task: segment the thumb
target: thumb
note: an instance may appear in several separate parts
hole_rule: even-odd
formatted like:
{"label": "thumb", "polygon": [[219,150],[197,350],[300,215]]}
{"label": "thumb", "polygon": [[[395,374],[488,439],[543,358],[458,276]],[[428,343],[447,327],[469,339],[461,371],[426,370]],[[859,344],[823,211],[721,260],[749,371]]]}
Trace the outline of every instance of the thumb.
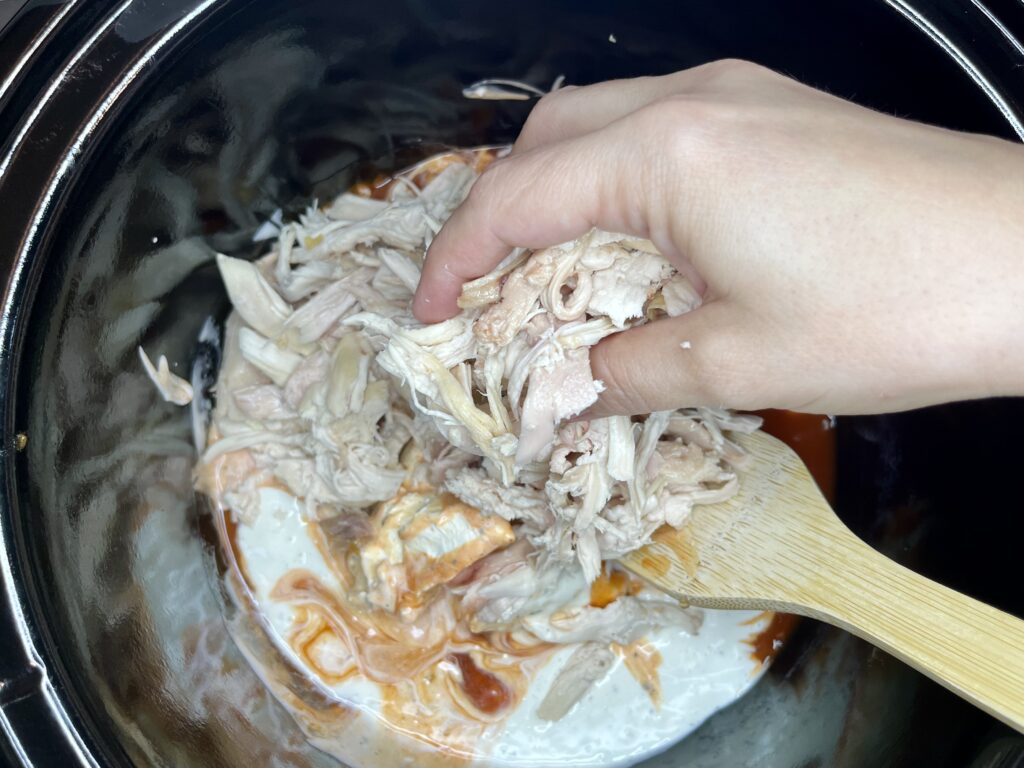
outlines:
{"label": "thumb", "polygon": [[607,337],[591,350],[590,359],[593,377],[603,382],[606,388],[594,405],[583,414],[581,418],[593,418],[619,414],[631,415],[694,406],[726,407],[749,409],[763,407],[771,400],[773,387],[765,386],[772,368],[766,356],[769,347],[754,329],[756,324],[745,321],[741,312],[725,300],[718,300],[676,318],[667,318]]}

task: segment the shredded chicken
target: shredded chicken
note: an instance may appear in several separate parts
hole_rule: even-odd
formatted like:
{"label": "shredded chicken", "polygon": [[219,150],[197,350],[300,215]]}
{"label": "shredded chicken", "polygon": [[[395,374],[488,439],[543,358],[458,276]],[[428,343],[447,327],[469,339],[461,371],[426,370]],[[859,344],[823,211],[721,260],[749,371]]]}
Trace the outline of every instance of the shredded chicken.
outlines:
{"label": "shredded chicken", "polygon": [[[544,96],[546,92],[541,89],[524,82],[514,80],[490,78],[478,81],[463,89],[462,94],[464,98],[479,100],[506,100],[521,101]],[[550,92],[558,90],[564,82],[564,76],[559,76],[552,85]]]}
{"label": "shredded chicken", "polygon": [[164,355],[160,355],[156,367],[140,345],[137,352],[147,374],[165,401],[178,405],[187,405],[191,403],[193,398],[193,387],[188,381],[171,373],[168,361]]}
{"label": "shredded chicken", "polygon": [[[551,643],[627,644],[657,627],[674,626],[696,633],[700,613],[663,601],[624,596],[601,608],[572,602],[601,571],[602,563],[643,546],[662,524],[681,526],[695,505],[718,502],[735,492],[742,453],[727,433],[755,431],[759,419],[706,408],[568,422],[595,402],[604,385],[592,377],[588,349],[609,334],[699,307],[700,295],[647,241],[597,230],[567,244],[532,252],[518,249],[489,275],[465,285],[456,318],[425,327],[411,315],[411,302],[428,245],[485,165],[478,153],[455,153],[423,163],[389,184],[386,201],[347,192],[323,209],[311,208],[295,223],[276,222],[277,248],[254,263],[221,255],[217,262],[234,310],[226,325],[216,402],[197,474],[199,487],[244,522],[259,514],[258,488],[271,483],[301,499],[304,517],[341,543],[358,538],[360,575],[354,586],[372,610],[414,610],[442,587],[460,598],[474,632],[519,630]],[[587,650],[585,669],[565,683],[571,693],[547,703],[544,711],[564,714],[610,657]],[[140,350],[147,369],[164,395],[175,402],[191,399],[191,387],[170,374],[164,358],[156,370]]]}
{"label": "shredded chicken", "polygon": [[536,715],[543,720],[556,721],[562,718],[587,692],[594,683],[602,679],[611,667],[616,656],[607,643],[584,643],[578,648],[569,659],[554,681],[549,691],[538,707]]}
{"label": "shredded chicken", "polygon": [[702,622],[702,614],[699,610],[682,606],[671,601],[642,599],[638,597],[623,596],[603,608],[588,606],[562,611],[549,616],[529,617],[524,621],[525,626],[537,636],[546,641],[563,644],[586,642],[611,642],[626,645],[644,636],[654,629],[665,626],[678,626],[691,634],[696,634]]}

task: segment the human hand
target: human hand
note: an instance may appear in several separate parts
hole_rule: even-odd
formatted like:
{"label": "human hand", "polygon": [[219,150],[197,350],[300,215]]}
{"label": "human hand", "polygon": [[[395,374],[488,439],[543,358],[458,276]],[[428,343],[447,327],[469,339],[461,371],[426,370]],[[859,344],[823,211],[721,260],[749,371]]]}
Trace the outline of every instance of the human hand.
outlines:
{"label": "human hand", "polygon": [[772,407],[839,414],[892,411],[959,399],[1024,392],[1024,148],[1003,140],[955,132],[889,117],[827,95],[752,64],[722,61],[663,77],[616,81],[555,92],[537,104],[510,156],[495,163],[479,178],[465,204],[450,218],[430,248],[413,309],[428,323],[453,316],[462,282],[489,272],[514,246],[542,248],[578,237],[594,227],[648,238],[704,291],[704,305],[692,312],[613,335],[591,350],[592,373],[608,387],[590,414],[639,413],[691,405],[720,405],[745,409]]}

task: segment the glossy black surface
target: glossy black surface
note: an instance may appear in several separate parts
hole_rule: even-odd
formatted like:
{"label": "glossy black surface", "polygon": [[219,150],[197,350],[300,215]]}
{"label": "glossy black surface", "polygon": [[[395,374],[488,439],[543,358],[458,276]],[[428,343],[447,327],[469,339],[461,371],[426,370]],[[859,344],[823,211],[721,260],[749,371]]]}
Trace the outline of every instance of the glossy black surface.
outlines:
{"label": "glossy black surface", "polygon": [[[225,634],[209,559],[198,533],[189,475],[192,457],[186,415],[157,401],[134,356],[138,342],[187,364],[202,319],[225,308],[210,260],[213,250],[246,251],[252,228],[278,206],[291,210],[345,188],[360,165],[399,166],[436,146],[486,143],[513,139],[530,105],[464,101],[460,87],[482,77],[506,76],[546,85],[561,73],[574,83],[664,72],[727,55],[753,59],[875,108],[953,127],[1013,137],[1024,93],[1015,31],[1023,30],[1021,6],[1012,0],[991,5],[1002,30],[976,5],[929,1],[895,8],[861,0],[826,4],[723,1],[480,4],[449,0],[184,2],[82,0],[76,3],[31,3],[0,41],[0,72],[18,72],[0,96],[0,264],[6,280],[0,358],[4,452],[0,522],[5,558],[0,564],[0,719],[10,731],[5,749],[36,765],[100,764],[223,765],[327,765],[261,690]],[[1024,415],[1020,402],[997,402],[841,423],[839,511],[860,534],[929,575],[1017,613],[1024,611],[1017,565],[1024,517],[1013,481],[1024,454],[1014,429]],[[807,623],[771,673],[750,695],[651,765],[714,768],[814,766],[963,766],[993,723],[883,654],[834,630]],[[13,452],[17,431],[29,437],[25,452]],[[909,16],[945,39],[937,41],[913,26]]]}

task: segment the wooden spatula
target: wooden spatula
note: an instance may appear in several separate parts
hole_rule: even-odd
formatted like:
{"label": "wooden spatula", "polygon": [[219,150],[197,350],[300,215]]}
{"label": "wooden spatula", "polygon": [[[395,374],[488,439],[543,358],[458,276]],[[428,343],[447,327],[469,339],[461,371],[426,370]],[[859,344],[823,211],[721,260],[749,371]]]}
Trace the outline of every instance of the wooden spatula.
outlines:
{"label": "wooden spatula", "polygon": [[681,600],[702,607],[783,611],[812,617],[841,627],[880,647],[1017,730],[1024,732],[1024,621],[933,582],[898,565],[862,542],[837,518],[797,455],[780,441],[762,432],[738,439],[751,456],[741,475],[740,494],[722,504],[696,508],[682,530],[664,528],[654,536],[654,543],[622,559],[625,567]]}

